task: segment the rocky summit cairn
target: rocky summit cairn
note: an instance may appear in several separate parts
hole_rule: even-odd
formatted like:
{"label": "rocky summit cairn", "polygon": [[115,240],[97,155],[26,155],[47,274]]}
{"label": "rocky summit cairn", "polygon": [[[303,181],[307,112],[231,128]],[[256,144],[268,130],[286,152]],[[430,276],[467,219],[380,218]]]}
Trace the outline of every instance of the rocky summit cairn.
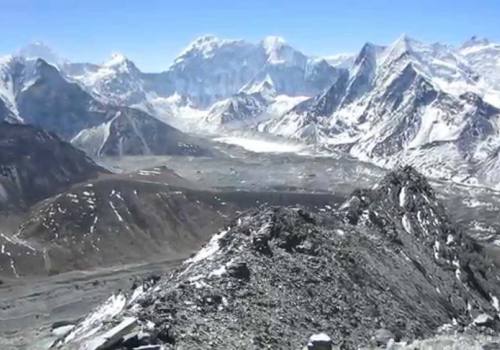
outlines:
{"label": "rocky summit cairn", "polygon": [[[85,318],[57,343],[56,347],[67,349],[85,348],[106,336],[132,317],[136,321],[130,333],[141,334],[141,345],[160,345],[165,349],[293,349],[304,343],[304,334],[315,334],[320,330],[329,336],[333,347],[352,349],[370,346],[374,340],[378,343],[408,341],[437,335],[439,328],[446,324],[454,325],[455,329],[463,329],[471,325],[478,314],[497,315],[500,292],[499,270],[489,261],[479,245],[473,242],[452,223],[424,177],[411,168],[403,168],[388,175],[374,188],[354,191],[343,206],[337,210],[310,212],[298,207],[263,207],[245,212],[234,220],[228,228],[214,235],[204,247],[175,271],[160,279],[137,286],[128,294],[112,299]],[[131,349],[123,338],[108,349]],[[312,346],[321,345],[317,336]]]}

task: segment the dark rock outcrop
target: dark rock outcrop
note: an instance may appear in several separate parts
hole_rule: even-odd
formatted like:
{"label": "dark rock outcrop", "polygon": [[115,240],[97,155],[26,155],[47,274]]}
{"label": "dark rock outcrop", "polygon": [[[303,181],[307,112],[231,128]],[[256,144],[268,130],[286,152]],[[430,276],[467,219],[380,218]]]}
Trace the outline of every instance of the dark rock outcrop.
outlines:
{"label": "dark rock outcrop", "polygon": [[81,151],[75,148],[70,144],[63,141],[53,134],[33,127],[17,124],[0,123],[0,209],[14,209],[20,206],[29,205],[66,189],[73,184],[96,177],[100,173],[108,172],[97,165]]}

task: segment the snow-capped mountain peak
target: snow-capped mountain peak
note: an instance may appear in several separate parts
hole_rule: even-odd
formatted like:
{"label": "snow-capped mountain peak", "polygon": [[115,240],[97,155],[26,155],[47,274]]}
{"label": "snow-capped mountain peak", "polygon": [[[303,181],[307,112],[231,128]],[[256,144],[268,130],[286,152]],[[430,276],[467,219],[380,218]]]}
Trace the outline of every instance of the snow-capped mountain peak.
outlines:
{"label": "snow-capped mountain peak", "polygon": [[52,65],[61,65],[67,61],[61,57],[51,48],[46,44],[40,41],[36,41],[25,46],[18,51],[17,55],[25,58],[29,60],[40,58]]}
{"label": "snow-capped mountain peak", "polygon": [[[15,117],[19,118],[19,114],[17,110],[16,102],[15,89],[15,85],[14,80],[12,75],[13,67],[17,58],[12,55],[6,55],[4,56],[0,56],[0,107],[4,106],[6,110],[10,113],[12,113]],[[0,115],[0,120],[2,117]]]}
{"label": "snow-capped mountain peak", "polygon": [[347,68],[347,69],[351,67],[354,61],[355,57],[355,55],[351,53],[338,53],[340,54],[335,54],[323,57],[323,58],[327,63],[336,68]]}
{"label": "snow-capped mountain peak", "polygon": [[465,58],[458,54],[455,49],[450,46],[439,43],[427,44],[404,35],[400,37],[384,51],[382,63],[379,69],[385,80],[396,71],[400,72],[410,63],[415,71],[426,79],[436,87],[450,94],[457,96],[469,91],[477,94],[482,95],[482,88],[477,83],[478,77]]}
{"label": "snow-capped mountain peak", "polygon": [[395,59],[399,58],[403,54],[411,52],[413,47],[418,45],[418,43],[410,38],[408,35],[404,34],[402,35],[396,39],[388,49],[387,57],[391,58]]}
{"label": "snow-capped mountain peak", "polygon": [[0,58],[0,102],[6,106],[14,119],[22,121],[18,108],[18,95],[29,88],[41,78],[45,77],[49,70],[58,70],[55,66],[50,65],[42,59],[38,58],[34,59],[27,59],[21,56],[6,55]]}
{"label": "snow-capped mountain peak", "polygon": [[324,61],[318,62],[295,49],[279,37],[266,37],[257,44],[241,40],[230,40],[222,39],[212,36],[205,36],[197,39],[188,46],[177,58],[166,74],[170,87],[169,95],[177,92],[187,96],[198,108],[207,109],[215,103],[233,96],[251,87],[260,89],[260,84],[265,81],[272,81],[271,85],[276,91],[277,95],[300,96],[312,96],[329,87],[335,75],[336,70]]}
{"label": "snow-capped mountain peak", "polygon": [[264,97],[271,97],[276,95],[275,85],[270,75],[266,74],[265,78],[261,81],[254,84],[247,85],[239,91],[248,94],[254,94],[258,93],[262,95]]}
{"label": "snow-capped mountain peak", "polygon": [[117,52],[112,54],[109,60],[104,63],[104,66],[110,67],[115,66],[126,64],[128,62],[130,62],[125,55],[122,54]]}
{"label": "snow-capped mountain peak", "polygon": [[188,45],[177,57],[174,62],[174,64],[183,61],[183,59],[194,56],[198,56],[204,58],[208,58],[213,57],[216,50],[227,44],[238,42],[237,40],[233,40],[221,39],[214,35],[204,35],[197,38]]}
{"label": "snow-capped mountain peak", "polygon": [[9,55],[4,55],[0,56],[0,66],[2,66],[8,64],[13,61],[13,60],[15,56],[8,54]]}
{"label": "snow-capped mountain peak", "polygon": [[373,59],[377,59],[378,60],[383,57],[387,51],[386,47],[376,45],[372,43],[368,42],[363,45],[360,51],[355,57],[352,64],[356,67],[363,63],[365,61]]}
{"label": "snow-capped mountain peak", "polygon": [[[416,164],[435,176],[454,173],[456,168],[471,160],[471,164],[485,158],[481,150],[498,148],[500,111],[490,104],[495,91],[488,87],[497,83],[500,87],[499,70],[500,47],[483,40],[475,40],[475,44],[467,44],[468,56],[451,46],[439,43],[427,44],[403,35],[386,48],[370,44],[364,45],[350,70],[327,91],[301,104],[282,116],[264,124],[263,129],[274,134],[322,144],[328,147],[347,149],[352,156],[390,167],[400,162]],[[445,169],[435,167],[444,152],[448,158],[450,166]],[[478,74],[481,69],[487,74]]]}
{"label": "snow-capped mountain peak", "polygon": [[67,68],[66,73],[74,80],[84,86],[86,90],[103,102],[119,105],[131,106],[141,102],[145,99],[144,83],[142,80],[140,71],[131,60],[121,53],[113,53],[109,59],[101,65],[83,64],[74,74]]}
{"label": "snow-capped mountain peak", "polygon": [[446,46],[438,43],[430,44],[426,44],[409,36],[406,34],[401,34],[392,44],[388,46],[384,53],[384,61],[389,64],[399,59],[404,56],[413,61],[423,62],[426,61],[430,62],[437,56],[449,55],[452,50]]}
{"label": "snow-capped mountain peak", "polygon": [[282,64],[289,65],[300,65],[304,64],[307,60],[306,56],[300,52],[289,45],[282,37],[276,36],[267,36],[262,40],[260,44],[264,51],[267,58],[267,63],[273,65],[278,65]]}
{"label": "snow-capped mountain peak", "polygon": [[272,55],[282,49],[283,46],[287,45],[287,43],[283,37],[277,36],[266,36],[262,41],[262,46],[265,50],[267,54],[271,56]]}
{"label": "snow-capped mountain peak", "polygon": [[476,37],[473,37],[466,42],[457,50],[461,57],[465,59],[467,63],[479,76],[479,80],[478,85],[481,86],[484,91],[483,95],[486,100],[496,106],[500,106],[500,44],[498,43],[492,42],[487,39],[480,39]]}
{"label": "snow-capped mountain peak", "polygon": [[138,69],[133,62],[126,57],[126,56],[121,53],[113,53],[110,57],[102,66],[101,72],[103,70],[107,70],[109,74],[113,74],[112,71],[116,74],[130,74],[135,75],[140,73]]}

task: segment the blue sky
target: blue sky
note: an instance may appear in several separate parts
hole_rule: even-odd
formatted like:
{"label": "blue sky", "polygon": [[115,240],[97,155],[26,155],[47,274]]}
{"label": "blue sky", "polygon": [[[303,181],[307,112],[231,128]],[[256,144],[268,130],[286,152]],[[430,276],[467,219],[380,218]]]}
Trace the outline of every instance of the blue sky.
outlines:
{"label": "blue sky", "polygon": [[474,34],[500,42],[500,1],[494,0],[412,0],[337,0],[204,0],[79,0],[0,0],[0,53],[9,53],[32,41],[42,41],[50,45],[63,56],[73,60],[101,62],[113,52],[122,52],[136,62],[142,70],[151,71],[166,69],[178,52],[197,36],[204,34],[213,34],[226,38],[243,38],[255,42],[267,35],[280,35],[297,48],[309,54],[326,55],[341,52],[356,52],[364,42],[389,43],[403,33],[425,41],[442,41],[457,45]]}

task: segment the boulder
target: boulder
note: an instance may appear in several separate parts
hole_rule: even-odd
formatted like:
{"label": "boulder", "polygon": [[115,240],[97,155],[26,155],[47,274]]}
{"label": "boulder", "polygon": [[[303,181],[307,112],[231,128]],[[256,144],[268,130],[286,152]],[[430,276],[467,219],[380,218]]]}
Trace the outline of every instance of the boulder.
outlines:
{"label": "boulder", "polygon": [[112,348],[116,344],[121,341],[123,336],[124,336],[134,329],[137,323],[137,319],[133,317],[127,317],[119,324],[103,334],[94,338],[92,345],[92,350],[107,350]]}
{"label": "boulder", "polygon": [[318,334],[313,334],[309,339],[309,341],[307,345],[307,349],[310,350],[331,350],[332,348],[332,341],[330,337],[326,334],[324,333],[320,333]]}
{"label": "boulder", "polygon": [[494,325],[494,318],[489,315],[484,313],[479,315],[474,319],[473,324],[478,326],[485,327],[489,327]]}
{"label": "boulder", "polygon": [[395,338],[394,334],[390,331],[384,328],[383,328],[376,330],[373,336],[373,340],[376,346],[386,346],[391,340]]}
{"label": "boulder", "polygon": [[69,325],[66,325],[55,328],[52,329],[51,332],[53,335],[59,338],[61,338],[68,334],[75,326],[76,325],[67,324]]}
{"label": "boulder", "polygon": [[250,271],[246,263],[244,262],[237,262],[228,266],[227,270],[230,276],[234,277],[241,280],[248,281],[250,278]]}

